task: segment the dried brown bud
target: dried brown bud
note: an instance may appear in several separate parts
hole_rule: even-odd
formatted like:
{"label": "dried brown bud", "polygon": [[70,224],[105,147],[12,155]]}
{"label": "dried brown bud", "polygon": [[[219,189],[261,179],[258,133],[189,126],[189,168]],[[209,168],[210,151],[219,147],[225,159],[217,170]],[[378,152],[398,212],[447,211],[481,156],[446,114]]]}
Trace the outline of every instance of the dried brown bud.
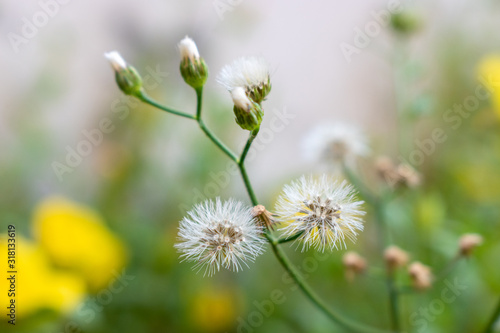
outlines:
{"label": "dried brown bud", "polygon": [[261,205],[258,205],[253,207],[251,213],[259,222],[262,226],[268,229],[273,230],[274,230],[273,225],[274,224],[276,223],[272,213],[266,210],[265,206]]}
{"label": "dried brown bud", "polygon": [[421,178],[420,174],[416,171],[408,164],[403,164],[395,165],[393,161],[387,156],[383,156],[378,158],[376,162],[375,167],[380,178],[384,180],[393,188],[402,186],[413,187],[418,186],[421,182]]}
{"label": "dried brown bud", "polygon": [[408,271],[413,283],[414,288],[418,290],[424,290],[430,288],[432,285],[432,276],[431,269],[427,266],[426,266],[419,262],[414,262],[409,266]]}
{"label": "dried brown bud", "polygon": [[353,280],[356,274],[360,274],[364,272],[367,267],[367,263],[365,259],[355,252],[346,252],[343,257],[343,263],[346,269],[346,277],[349,281]]}
{"label": "dried brown bud", "polygon": [[404,185],[411,188],[420,185],[421,181],[421,177],[420,174],[409,165],[405,164],[400,164],[397,168],[397,173],[399,178],[399,182]]}
{"label": "dried brown bud", "polygon": [[400,180],[396,171],[396,168],[393,162],[388,156],[382,156],[377,159],[375,163],[375,167],[380,178],[386,181],[390,186],[394,186]]}
{"label": "dried brown bud", "polygon": [[387,267],[391,269],[394,269],[405,266],[408,263],[409,259],[408,253],[396,246],[391,246],[386,249],[384,253],[384,257]]}
{"label": "dried brown bud", "polygon": [[477,234],[465,234],[460,238],[459,243],[460,255],[465,256],[470,256],[473,250],[478,246],[482,244],[483,240],[482,236]]}

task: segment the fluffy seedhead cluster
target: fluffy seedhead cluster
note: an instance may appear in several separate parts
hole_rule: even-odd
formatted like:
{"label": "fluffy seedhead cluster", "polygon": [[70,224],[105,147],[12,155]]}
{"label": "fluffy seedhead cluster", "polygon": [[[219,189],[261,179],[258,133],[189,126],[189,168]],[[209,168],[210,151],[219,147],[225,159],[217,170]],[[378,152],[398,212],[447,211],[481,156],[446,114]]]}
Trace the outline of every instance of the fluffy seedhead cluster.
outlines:
{"label": "fluffy seedhead cluster", "polygon": [[211,275],[223,268],[239,271],[243,265],[247,265],[247,261],[252,261],[263,252],[264,239],[262,235],[262,228],[256,222],[251,213],[251,209],[240,202],[230,200],[222,203],[218,197],[215,202],[210,200],[195,206],[180,223],[178,242],[175,247],[181,252],[184,259],[197,262],[194,268],[205,269],[205,274]]}
{"label": "fluffy seedhead cluster", "polygon": [[339,182],[324,175],[318,179],[305,176],[285,187],[277,203],[276,213],[279,221],[283,224],[284,235],[288,237],[300,234],[299,241],[303,241],[303,251],[311,246],[320,250],[346,247],[345,239],[355,241],[358,232],[363,230],[363,222],[361,218],[365,213],[361,209],[363,202],[356,200],[354,188],[345,182]]}

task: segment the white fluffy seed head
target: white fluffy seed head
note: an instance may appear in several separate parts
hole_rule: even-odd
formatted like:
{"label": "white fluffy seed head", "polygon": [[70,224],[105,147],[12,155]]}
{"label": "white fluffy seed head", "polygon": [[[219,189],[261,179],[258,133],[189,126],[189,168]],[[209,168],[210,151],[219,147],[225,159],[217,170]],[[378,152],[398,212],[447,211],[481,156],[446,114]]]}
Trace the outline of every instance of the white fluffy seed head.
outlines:
{"label": "white fluffy seed head", "polygon": [[322,251],[326,248],[332,249],[346,248],[346,238],[354,242],[358,233],[363,230],[363,222],[361,217],[366,213],[360,209],[364,201],[356,201],[354,188],[345,182],[340,182],[325,175],[317,179],[311,176],[307,177],[303,176],[298,180],[284,187],[283,191],[278,199],[276,209],[277,220],[283,225],[282,229],[285,237],[290,237],[301,233],[297,240],[303,242],[303,250],[313,247]]}
{"label": "white fluffy seed head", "polygon": [[243,87],[247,90],[252,90],[256,87],[261,87],[269,84],[270,74],[269,65],[265,59],[257,57],[243,57],[236,60],[232,63],[223,67],[217,78],[217,82],[224,86],[228,91],[232,91],[235,87]]}
{"label": "white fluffy seed head", "polygon": [[180,223],[178,238],[178,242],[175,246],[181,254],[181,259],[196,262],[194,268],[205,269],[205,274],[211,275],[223,268],[239,271],[244,264],[248,267],[247,261],[252,261],[264,251],[264,242],[262,227],[258,226],[251,212],[251,208],[238,201],[231,200],[222,203],[218,197],[215,202],[209,200],[195,206]]}
{"label": "white fluffy seed head", "polygon": [[120,52],[115,51],[111,51],[104,54],[105,58],[109,61],[113,69],[118,72],[119,71],[125,70],[127,67],[127,65],[125,61],[119,53]]}
{"label": "white fluffy seed head", "polygon": [[200,57],[197,47],[195,43],[190,37],[186,36],[185,38],[180,41],[178,45],[182,59],[189,59],[194,62],[194,61],[199,59]]}
{"label": "white fluffy seed head", "polygon": [[304,140],[302,145],[305,157],[310,160],[314,161],[318,161],[330,164],[337,167],[340,163],[345,163],[350,166],[353,166],[357,157],[366,156],[369,152],[366,138],[358,128],[347,124],[336,123],[334,124],[323,124],[318,126],[309,133]]}
{"label": "white fluffy seed head", "polygon": [[234,105],[241,109],[245,110],[249,110],[251,103],[245,92],[245,89],[241,87],[237,87],[230,91],[231,95]]}

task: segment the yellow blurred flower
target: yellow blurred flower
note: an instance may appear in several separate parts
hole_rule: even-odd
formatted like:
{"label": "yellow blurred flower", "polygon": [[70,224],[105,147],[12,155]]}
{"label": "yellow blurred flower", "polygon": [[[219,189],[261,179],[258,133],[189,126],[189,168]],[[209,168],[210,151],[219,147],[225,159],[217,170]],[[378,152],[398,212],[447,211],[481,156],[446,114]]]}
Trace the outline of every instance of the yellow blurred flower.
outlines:
{"label": "yellow blurred flower", "polygon": [[415,215],[415,219],[419,226],[426,231],[430,232],[435,231],[441,227],[445,219],[446,215],[446,209],[445,204],[442,198],[437,192],[431,192],[419,197],[415,202],[414,209]]}
{"label": "yellow blurred flower", "polygon": [[500,196],[500,177],[498,173],[498,168],[496,165],[488,164],[476,164],[474,163],[464,163],[460,166],[461,167],[451,171],[460,186],[463,192],[467,194],[469,198],[477,202],[492,204],[497,203]]}
{"label": "yellow blurred flower", "polygon": [[500,55],[488,55],[482,59],[479,63],[478,68],[478,74],[483,78],[482,82],[486,85],[486,88],[492,92],[491,99],[496,112],[500,118]]}
{"label": "yellow blurred flower", "polygon": [[43,201],[36,209],[34,219],[34,229],[35,235],[40,244],[47,252],[54,263],[60,267],[69,268],[82,275],[86,280],[91,291],[95,292],[107,286],[110,281],[114,278],[114,274],[122,270],[126,262],[126,252],[123,244],[105,225],[102,219],[96,212],[85,206],[75,203],[63,198],[55,197]]}
{"label": "yellow blurred flower", "polygon": [[194,323],[202,332],[221,332],[229,329],[234,325],[237,313],[238,313],[236,298],[234,293],[227,289],[221,290],[206,289],[200,291],[194,300],[191,319],[192,317],[194,319]]}
{"label": "yellow blurred flower", "polygon": [[[51,309],[58,312],[69,313],[74,310],[86,295],[86,290],[85,281],[77,275],[55,270],[50,264],[47,256],[40,247],[21,237],[16,236],[16,259],[15,268],[18,274],[15,274],[15,292],[16,317],[22,317],[35,311],[41,309]],[[0,308],[5,309],[11,303],[6,291],[10,289],[10,282],[7,278],[11,276],[6,269],[2,269],[3,272],[0,281]],[[4,234],[0,236],[0,243],[1,263],[7,263],[7,235]]]}

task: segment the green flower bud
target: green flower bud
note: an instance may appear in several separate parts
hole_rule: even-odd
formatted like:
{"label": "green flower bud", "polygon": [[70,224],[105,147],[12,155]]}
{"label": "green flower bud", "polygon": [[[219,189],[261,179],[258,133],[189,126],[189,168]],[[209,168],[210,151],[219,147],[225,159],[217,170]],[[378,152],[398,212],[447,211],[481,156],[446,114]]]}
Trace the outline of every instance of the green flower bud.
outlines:
{"label": "green flower bud", "polygon": [[420,17],[416,13],[409,11],[404,11],[406,12],[396,13],[391,15],[390,23],[393,29],[398,32],[404,34],[409,34],[415,32],[420,27],[421,23]]}
{"label": "green flower bud", "polygon": [[248,93],[249,98],[258,103],[261,104],[263,100],[264,100],[271,90],[271,88],[270,77],[268,76],[266,81],[262,82],[260,85],[256,86],[248,86],[246,89],[247,95]]}
{"label": "green flower bud", "polygon": [[181,75],[186,83],[195,89],[201,88],[205,83],[207,79],[208,75],[208,68],[203,58],[200,57],[197,47],[193,40],[188,37],[186,37],[178,44],[181,55],[182,60],[180,66]]}
{"label": "green flower bud", "polygon": [[124,60],[118,52],[113,51],[111,52],[105,53],[105,57],[109,60],[112,67],[115,72],[115,77],[117,84],[123,93],[127,95],[133,95],[137,96],[142,89],[142,79],[138,72],[132,66],[128,66]]}
{"label": "green flower bud", "polygon": [[234,104],[234,113],[236,117],[236,123],[243,129],[247,130],[252,131],[259,128],[263,117],[264,113],[260,105],[247,97],[244,88],[240,87],[232,89],[231,93]]}

